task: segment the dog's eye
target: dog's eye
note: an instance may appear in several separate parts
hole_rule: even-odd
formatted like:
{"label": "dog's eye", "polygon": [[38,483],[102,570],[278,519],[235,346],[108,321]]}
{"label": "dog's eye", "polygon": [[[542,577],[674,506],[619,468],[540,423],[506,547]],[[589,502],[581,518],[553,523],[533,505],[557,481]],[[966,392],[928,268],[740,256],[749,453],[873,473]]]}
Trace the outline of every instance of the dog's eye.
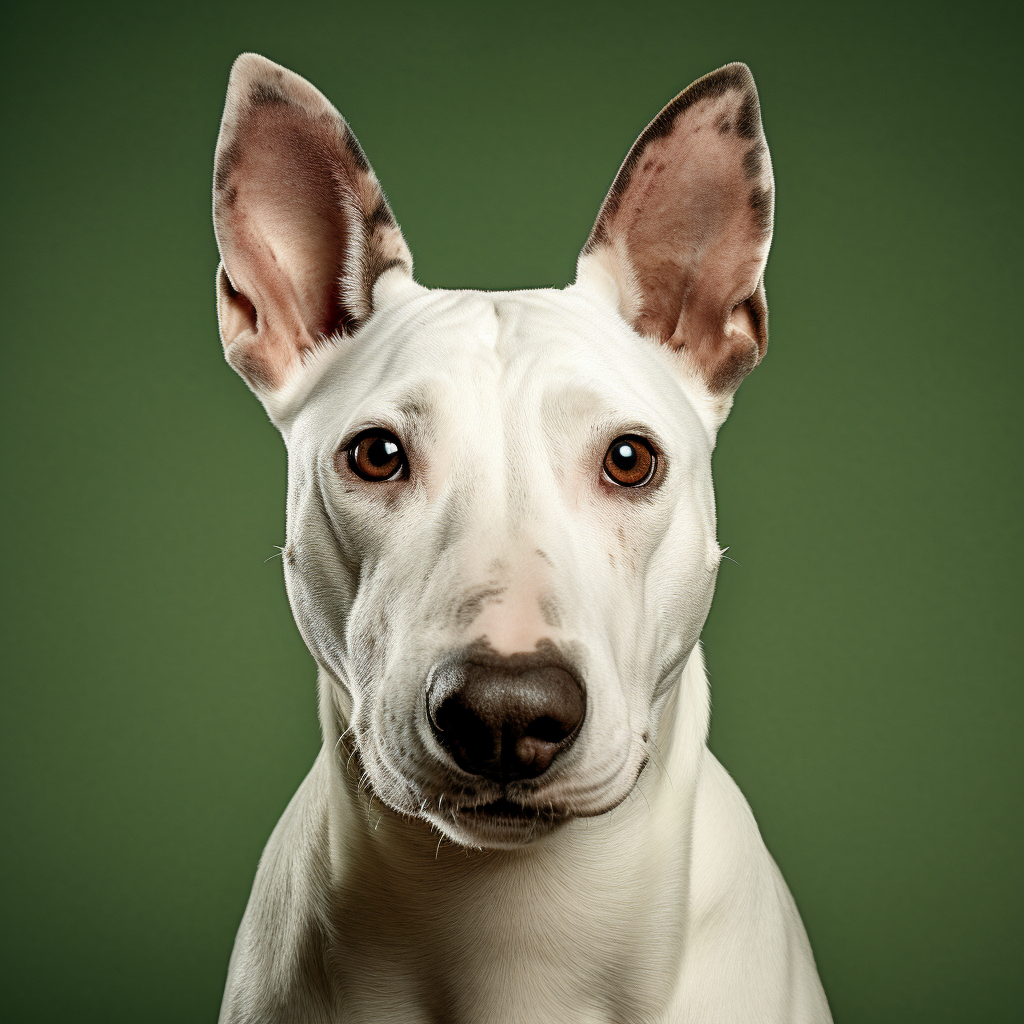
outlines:
{"label": "dog's eye", "polygon": [[653,476],[656,466],[656,455],[650,444],[641,437],[634,435],[624,435],[614,440],[608,450],[604,460],[604,471],[608,478],[616,484],[627,487],[641,486],[648,483]]}
{"label": "dog's eye", "polygon": [[395,435],[383,429],[370,429],[357,436],[349,446],[347,452],[348,465],[353,473],[365,480],[375,482],[397,479],[404,473],[406,466],[406,457],[401,445]]}

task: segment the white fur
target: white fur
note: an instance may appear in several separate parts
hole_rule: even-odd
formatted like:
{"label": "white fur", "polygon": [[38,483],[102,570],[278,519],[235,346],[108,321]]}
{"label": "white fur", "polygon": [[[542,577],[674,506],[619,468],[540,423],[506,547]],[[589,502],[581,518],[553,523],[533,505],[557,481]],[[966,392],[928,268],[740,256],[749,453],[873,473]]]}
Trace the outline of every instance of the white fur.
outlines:
{"label": "white fur", "polygon": [[[597,272],[564,291],[492,293],[428,291],[399,272],[385,274],[374,289],[375,312],[356,335],[319,348],[265,404],[286,439],[289,463],[286,581],[295,620],[318,665],[323,749],[267,845],[232,957],[220,1021],[324,1021],[606,1024],[613,1022],[823,1022],[831,1019],[800,917],[740,792],[706,747],[710,698],[698,641],[711,601],[719,559],[711,471],[715,432],[724,416],[676,356],[632,331]],[[562,825],[535,833],[479,829],[464,808],[497,798],[496,784],[458,775],[427,727],[423,694],[430,669],[445,652],[485,635],[500,651],[548,638],[580,652],[587,684],[587,717],[577,742],[538,781],[516,784],[515,797],[571,815]],[[376,424],[394,430],[408,450],[414,473],[398,494],[348,479],[335,468],[335,452],[359,429]],[[600,485],[600,463],[612,438],[632,431],[654,438],[664,453],[665,477],[644,497]],[[485,586],[496,593],[469,622],[455,614],[459,601]]]}

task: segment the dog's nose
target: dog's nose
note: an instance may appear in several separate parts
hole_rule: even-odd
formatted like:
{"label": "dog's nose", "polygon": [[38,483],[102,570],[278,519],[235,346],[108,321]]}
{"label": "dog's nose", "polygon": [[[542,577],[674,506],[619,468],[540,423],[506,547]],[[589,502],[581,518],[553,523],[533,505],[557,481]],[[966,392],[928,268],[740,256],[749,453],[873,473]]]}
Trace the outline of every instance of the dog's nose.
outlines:
{"label": "dog's nose", "polygon": [[535,664],[536,655],[513,655],[479,664],[472,661],[450,662],[435,670],[428,694],[428,712],[438,739],[465,771],[504,782],[537,777],[547,770],[556,756],[574,742],[583,721],[586,703],[582,686],[567,669],[555,664]]}

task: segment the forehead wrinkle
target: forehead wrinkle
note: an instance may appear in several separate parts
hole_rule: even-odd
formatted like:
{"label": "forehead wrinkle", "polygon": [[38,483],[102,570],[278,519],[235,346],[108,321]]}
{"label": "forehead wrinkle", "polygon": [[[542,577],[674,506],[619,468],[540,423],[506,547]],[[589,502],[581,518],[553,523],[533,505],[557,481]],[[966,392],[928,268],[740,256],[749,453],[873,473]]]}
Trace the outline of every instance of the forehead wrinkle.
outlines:
{"label": "forehead wrinkle", "polygon": [[[500,395],[505,470],[507,483],[506,498],[509,530],[519,534],[534,517],[535,504],[544,486],[538,458],[548,467],[551,456],[551,441],[582,433],[589,438],[614,422],[648,432],[636,407],[645,408],[646,402],[631,402],[623,409],[621,380],[616,388],[600,379],[598,366],[581,371],[580,363],[568,361],[566,349],[557,342],[562,324],[544,300],[535,309],[526,309],[518,298],[497,302],[501,334],[496,354],[501,362]],[[595,353],[579,350],[572,339],[568,347],[578,349],[571,355],[592,362]],[[550,467],[557,477],[557,467]]]}

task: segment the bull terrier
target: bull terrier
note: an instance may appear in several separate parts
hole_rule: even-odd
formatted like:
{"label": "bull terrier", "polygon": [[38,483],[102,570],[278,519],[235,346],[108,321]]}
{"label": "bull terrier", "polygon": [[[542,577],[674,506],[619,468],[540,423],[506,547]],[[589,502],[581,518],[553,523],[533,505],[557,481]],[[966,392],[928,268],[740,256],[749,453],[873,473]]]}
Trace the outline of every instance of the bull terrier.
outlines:
{"label": "bull terrier", "polygon": [[287,444],[288,482],[284,579],[297,626],[317,665],[322,750],[267,843],[231,956],[221,1022],[540,1024],[825,1022],[831,1017],[800,916],[740,791],[706,746],[710,696],[699,643],[720,563],[710,456],[740,381],[763,358],[768,340],[764,274],[773,226],[773,178],[754,81],[745,64],[733,63],[701,78],[671,101],[641,134],[616,175],[567,288],[498,292],[428,289],[414,281],[411,255],[372,168],[345,120],[309,82],[258,55],[242,54],[232,68],[215,160],[218,321],[226,358],[259,398]]}

